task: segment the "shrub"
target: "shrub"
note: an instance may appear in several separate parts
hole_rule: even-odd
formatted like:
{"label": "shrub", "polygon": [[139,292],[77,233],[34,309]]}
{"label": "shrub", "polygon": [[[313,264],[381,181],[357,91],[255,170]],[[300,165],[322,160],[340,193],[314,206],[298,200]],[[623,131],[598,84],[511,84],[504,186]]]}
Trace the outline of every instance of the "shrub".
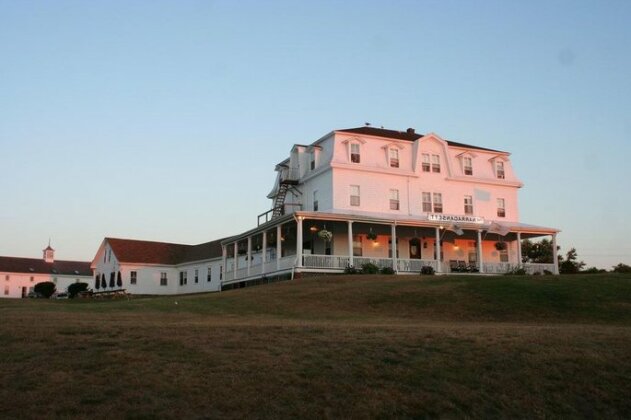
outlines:
{"label": "shrub", "polygon": [[546,269],[544,269],[543,272],[544,275],[553,275],[554,273]]}
{"label": "shrub", "polygon": [[372,263],[366,263],[362,264],[362,270],[361,270],[363,274],[375,274],[379,273],[379,267],[376,265]]}
{"label": "shrub", "polygon": [[433,267],[431,266],[423,266],[422,268],[421,266],[421,270],[420,274],[423,275],[434,275],[435,273],[435,271]]}
{"label": "shrub", "polygon": [[34,287],[34,292],[39,294],[45,298],[49,298],[52,296],[56,289],[56,287],[55,283],[51,282],[43,282],[36,284]]}
{"label": "shrub", "polygon": [[509,270],[504,274],[509,275],[525,275],[527,274],[526,270],[522,267],[516,267]]}
{"label": "shrub", "polygon": [[393,275],[395,272],[393,268],[389,267],[383,267],[380,271],[381,274],[389,275]]}
{"label": "shrub", "polygon": [[68,286],[68,290],[69,298],[74,298],[78,294],[83,291],[85,291],[88,289],[88,285],[89,284],[80,282],[81,283],[75,283],[71,284]]}
{"label": "shrub", "polygon": [[357,274],[359,273],[357,269],[353,266],[350,266],[350,265],[346,267],[344,271],[345,274],[350,274],[352,275]]}

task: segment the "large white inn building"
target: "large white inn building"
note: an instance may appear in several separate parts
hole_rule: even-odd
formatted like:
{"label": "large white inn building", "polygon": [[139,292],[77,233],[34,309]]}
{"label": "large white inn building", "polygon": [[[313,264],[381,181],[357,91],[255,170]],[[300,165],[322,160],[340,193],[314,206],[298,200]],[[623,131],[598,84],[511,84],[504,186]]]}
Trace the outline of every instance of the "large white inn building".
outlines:
{"label": "large white inn building", "polygon": [[[368,262],[393,269],[396,273],[418,273],[427,265],[439,273],[456,272],[504,273],[516,267],[522,267],[529,273],[557,272],[556,229],[520,223],[517,193],[522,184],[513,170],[509,153],[445,140],[434,134],[418,135],[413,128],[404,132],[368,127],[332,131],[309,145],[294,144],[289,157],[276,165],[276,182],[268,196],[272,201],[272,209],[260,215],[257,228],[222,241],[224,275],[222,286],[290,273],[325,272],[342,272],[348,266],[359,267]],[[520,240],[550,235],[555,246],[554,264],[522,264]]]}

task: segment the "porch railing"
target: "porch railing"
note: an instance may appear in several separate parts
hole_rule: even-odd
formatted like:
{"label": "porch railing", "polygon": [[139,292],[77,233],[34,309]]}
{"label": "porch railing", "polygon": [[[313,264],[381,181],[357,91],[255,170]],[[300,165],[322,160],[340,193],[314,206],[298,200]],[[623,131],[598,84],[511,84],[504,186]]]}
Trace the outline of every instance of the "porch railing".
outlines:
{"label": "porch railing", "polygon": [[402,272],[421,272],[422,268],[426,266],[433,267],[434,271],[438,271],[439,262],[435,260],[415,259],[397,259],[397,271]]}
{"label": "porch railing", "polygon": [[393,262],[391,258],[382,258],[360,257],[354,257],[353,265],[358,268],[361,268],[363,264],[370,263],[374,264],[381,269],[386,267],[393,268]]}
{"label": "porch railing", "polygon": [[555,264],[539,263],[526,263],[522,266],[528,274],[536,274],[534,273],[544,274],[546,270],[551,273],[555,273]]}
{"label": "porch railing", "polygon": [[345,269],[349,264],[350,260],[348,256],[326,255],[308,254],[303,256],[303,266],[309,268],[341,269]]}

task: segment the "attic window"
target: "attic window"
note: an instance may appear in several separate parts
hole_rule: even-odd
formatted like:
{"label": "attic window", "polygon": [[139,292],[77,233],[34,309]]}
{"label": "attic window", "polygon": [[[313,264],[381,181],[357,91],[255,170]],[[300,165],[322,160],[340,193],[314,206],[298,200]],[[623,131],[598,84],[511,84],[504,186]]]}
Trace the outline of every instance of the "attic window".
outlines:
{"label": "attic window", "polygon": [[357,143],[351,143],[350,146],[350,159],[352,163],[360,163],[361,158],[360,157],[360,145]]}

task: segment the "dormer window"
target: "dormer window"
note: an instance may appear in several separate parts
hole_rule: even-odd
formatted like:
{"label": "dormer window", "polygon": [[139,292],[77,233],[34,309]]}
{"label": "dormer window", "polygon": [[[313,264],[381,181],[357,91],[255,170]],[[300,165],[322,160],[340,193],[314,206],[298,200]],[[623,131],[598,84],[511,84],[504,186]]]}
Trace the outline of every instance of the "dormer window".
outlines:
{"label": "dormer window", "polygon": [[467,175],[473,175],[472,158],[470,157],[465,157],[467,156],[463,157],[463,166],[464,174]]}
{"label": "dormer window", "polygon": [[423,153],[425,154],[422,154],[422,171],[425,172],[430,172],[430,167],[431,169],[430,162],[430,156],[431,155]]}
{"label": "dormer window", "polygon": [[440,165],[440,156],[436,154],[432,154],[432,172],[435,173],[439,173],[441,172]]}
{"label": "dormer window", "polygon": [[357,143],[351,143],[350,146],[350,158],[352,163],[360,163],[361,158],[360,157],[360,145]]}
{"label": "dormer window", "polygon": [[389,151],[389,166],[395,168],[399,168],[399,150],[395,148],[390,148]]}
{"label": "dormer window", "polygon": [[505,175],[504,162],[499,160],[497,160],[496,163],[496,175],[498,179],[505,179]]}
{"label": "dormer window", "polygon": [[310,169],[311,171],[315,170],[316,164],[316,154],[315,150],[311,152],[310,157]]}

